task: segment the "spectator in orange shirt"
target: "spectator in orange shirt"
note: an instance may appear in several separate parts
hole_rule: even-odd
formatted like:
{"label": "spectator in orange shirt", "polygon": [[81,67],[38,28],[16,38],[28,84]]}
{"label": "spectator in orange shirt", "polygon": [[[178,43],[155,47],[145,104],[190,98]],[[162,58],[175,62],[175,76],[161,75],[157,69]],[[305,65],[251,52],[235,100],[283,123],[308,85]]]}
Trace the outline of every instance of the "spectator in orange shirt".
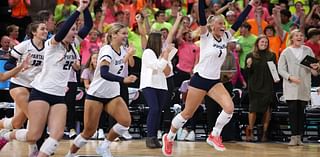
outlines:
{"label": "spectator in orange shirt", "polygon": [[263,31],[268,24],[263,18],[263,11],[262,7],[256,7],[254,13],[255,18],[249,19],[247,21],[251,26],[251,30],[250,32],[255,35],[257,36],[263,34]]}

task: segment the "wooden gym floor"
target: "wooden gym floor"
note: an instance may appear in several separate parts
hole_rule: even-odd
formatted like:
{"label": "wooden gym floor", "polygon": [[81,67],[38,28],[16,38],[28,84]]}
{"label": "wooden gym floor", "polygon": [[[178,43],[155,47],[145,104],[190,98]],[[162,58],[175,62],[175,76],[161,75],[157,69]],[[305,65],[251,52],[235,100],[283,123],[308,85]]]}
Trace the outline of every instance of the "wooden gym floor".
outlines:
{"label": "wooden gym floor", "polygon": [[[203,141],[199,142],[175,142],[174,149],[174,157],[218,157],[320,157],[320,144],[305,144],[305,146],[289,147],[284,143],[258,143],[236,142],[226,142],[224,143],[227,149],[225,152],[218,152],[208,145]],[[113,142],[111,146],[111,150],[114,156],[115,157],[138,157],[136,156],[145,157],[150,157],[163,156],[160,149],[150,149],[146,148],[144,140],[132,140],[126,141]],[[27,157],[28,149],[26,144],[19,142],[15,141],[7,144],[0,152],[0,157]],[[78,156],[79,155],[95,156],[95,149],[99,141],[93,140],[88,142],[88,144],[78,152]],[[62,140],[54,156],[55,157],[63,157],[67,152],[72,141],[70,140]]]}

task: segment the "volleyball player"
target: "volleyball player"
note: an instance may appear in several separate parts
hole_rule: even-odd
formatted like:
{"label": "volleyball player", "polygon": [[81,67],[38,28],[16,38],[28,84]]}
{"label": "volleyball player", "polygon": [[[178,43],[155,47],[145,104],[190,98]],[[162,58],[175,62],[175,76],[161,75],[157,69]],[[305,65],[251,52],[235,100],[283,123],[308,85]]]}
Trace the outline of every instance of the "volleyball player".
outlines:
{"label": "volleyball player", "polygon": [[230,30],[225,30],[224,20],[222,16],[219,15],[215,16],[210,16],[208,19],[208,27],[205,15],[205,0],[199,0],[199,11],[200,31],[201,35],[200,40],[200,58],[199,62],[194,69],[195,73],[191,79],[184,110],[173,119],[171,128],[168,134],[164,134],[162,139],[163,143],[162,151],[165,156],[172,156],[172,150],[173,142],[175,138],[177,130],[183,126],[187,120],[191,118],[198,107],[201,103],[205,95],[209,96],[221,105],[223,110],[220,114],[212,131],[207,139],[207,143],[219,151],[223,151],[225,150],[220,134],[222,129],[231,119],[234,107],[231,97],[220,81],[220,70],[225,58],[227,42],[232,39],[232,36],[238,29],[249,13],[252,7],[252,0],[249,3],[249,4],[240,15],[237,21],[232,26]]}
{"label": "volleyball player", "polygon": [[115,23],[109,28],[107,39],[109,44],[101,48],[98,57],[98,61],[94,77],[87,92],[87,95],[85,103],[84,118],[84,131],[76,137],[66,157],[74,157],[76,152],[83,146],[84,146],[97,129],[101,112],[104,111],[114,118],[118,122],[112,128],[105,139],[96,150],[97,154],[104,156],[112,156],[110,150],[110,145],[113,140],[122,135],[128,130],[131,123],[131,119],[129,111],[126,104],[120,94],[120,83],[133,83],[137,78],[133,75],[123,78],[123,72],[125,64],[129,62],[129,58],[133,55],[135,50],[130,46],[126,52],[123,46],[123,41],[128,37],[127,27],[119,23]]}
{"label": "volleyball player", "polygon": [[[80,64],[78,60],[79,57],[75,47],[74,41],[76,37],[84,39],[91,29],[93,25],[90,13],[87,7],[90,2],[87,0],[80,0],[79,8],[64,22],[57,26],[58,31],[54,36],[45,42],[43,67],[42,70],[31,83],[32,89],[29,99],[28,110],[29,126],[28,130],[24,129],[15,130],[11,133],[6,133],[3,137],[7,140],[15,139],[24,142],[35,143],[40,137],[46,123],[48,124],[50,135],[43,144],[40,149],[38,156],[39,157],[52,155],[58,146],[58,142],[63,135],[66,119],[66,113],[67,109],[65,103],[64,103],[65,89],[67,85],[69,75],[72,67],[76,64]],[[75,23],[81,12],[83,12],[85,20],[84,25],[78,33]]]}
{"label": "volleyball player", "polygon": [[[16,62],[21,63],[23,58],[25,58],[30,55],[29,68],[17,74],[16,77],[11,78],[10,83],[9,92],[15,103],[15,113],[13,117],[9,118],[3,118],[0,122],[0,128],[9,130],[21,128],[27,119],[28,117],[28,101],[30,93],[32,88],[30,84],[34,79],[37,74],[41,71],[43,63],[44,55],[44,42],[47,38],[48,33],[47,28],[45,23],[41,22],[34,22],[29,25],[29,30],[28,35],[30,39],[22,42],[14,47],[11,51],[11,56],[5,65],[5,69],[9,70],[16,66]],[[36,145],[30,145],[29,150],[29,154],[32,154],[33,151],[38,149]]]}

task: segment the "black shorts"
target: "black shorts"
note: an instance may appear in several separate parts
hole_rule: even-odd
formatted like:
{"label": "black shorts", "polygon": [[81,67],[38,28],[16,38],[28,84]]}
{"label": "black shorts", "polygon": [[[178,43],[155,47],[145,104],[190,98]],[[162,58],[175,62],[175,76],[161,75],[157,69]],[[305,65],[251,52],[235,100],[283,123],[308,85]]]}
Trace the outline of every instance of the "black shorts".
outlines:
{"label": "black shorts", "polygon": [[27,87],[20,85],[10,82],[9,89],[10,90],[15,88],[20,87],[26,88],[29,92],[30,93],[32,89],[32,88]]}
{"label": "black shorts", "polygon": [[116,96],[112,98],[101,98],[97,97],[87,94],[86,97],[86,99],[100,102],[104,105],[108,104],[108,103],[117,97],[120,97],[120,95],[118,96]]}
{"label": "black shorts", "polygon": [[201,89],[207,91],[207,92],[215,85],[221,82],[220,79],[215,80],[207,79],[202,77],[197,73],[195,73],[191,78],[190,83],[189,85],[195,88]]}
{"label": "black shorts", "polygon": [[52,106],[56,104],[65,104],[65,97],[63,96],[57,96],[45,93],[35,89],[32,89],[32,90],[29,97],[29,102],[39,100],[45,101],[45,102],[49,103],[50,106]]}

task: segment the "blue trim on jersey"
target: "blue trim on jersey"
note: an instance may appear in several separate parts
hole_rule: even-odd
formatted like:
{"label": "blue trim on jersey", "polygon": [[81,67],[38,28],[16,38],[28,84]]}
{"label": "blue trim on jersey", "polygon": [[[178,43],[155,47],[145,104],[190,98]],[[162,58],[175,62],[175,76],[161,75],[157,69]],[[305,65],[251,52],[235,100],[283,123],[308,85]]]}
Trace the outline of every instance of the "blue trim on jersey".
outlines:
{"label": "blue trim on jersey", "polygon": [[229,36],[227,32],[224,32],[227,38],[228,40],[229,38]]}
{"label": "blue trim on jersey", "polygon": [[11,49],[21,56],[23,54],[19,52],[14,48]]}
{"label": "blue trim on jersey", "polygon": [[109,59],[112,60],[112,57],[109,55],[105,55],[101,57],[100,56],[100,60],[105,57],[111,58]]}
{"label": "blue trim on jersey", "polygon": [[110,45],[110,46],[115,53],[119,56],[121,56],[121,46],[120,49],[120,53],[119,53],[113,48],[111,44]]}
{"label": "blue trim on jersey", "polygon": [[222,38],[218,39],[213,35],[212,35],[215,40],[219,43],[222,41]]}
{"label": "blue trim on jersey", "polygon": [[36,50],[40,52],[41,51],[45,48],[45,43],[44,42],[42,43],[43,47],[40,49],[34,44],[32,39],[30,39],[32,45]]}

